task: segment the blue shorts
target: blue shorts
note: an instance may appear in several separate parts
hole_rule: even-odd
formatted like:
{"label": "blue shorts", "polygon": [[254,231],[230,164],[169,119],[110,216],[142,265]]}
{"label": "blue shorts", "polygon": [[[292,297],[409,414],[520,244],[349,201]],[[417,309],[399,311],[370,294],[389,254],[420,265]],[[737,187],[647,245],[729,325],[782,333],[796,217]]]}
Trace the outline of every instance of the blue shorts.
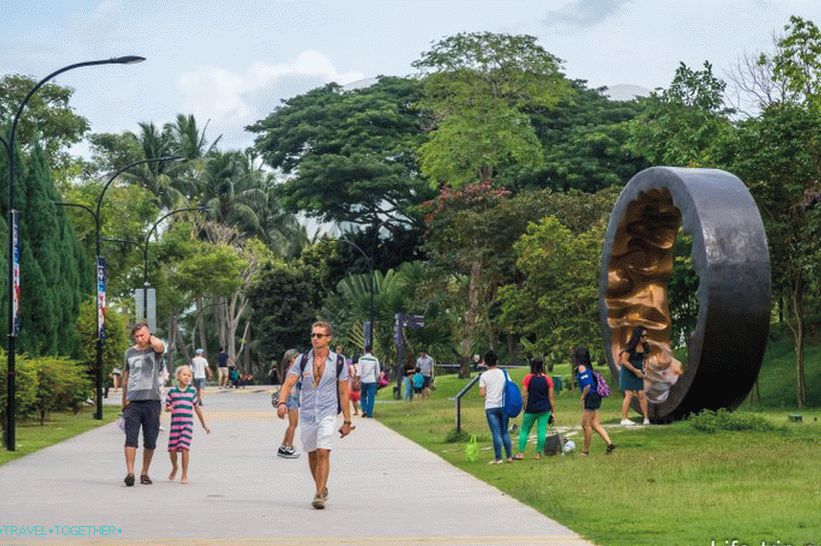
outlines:
{"label": "blue shorts", "polygon": [[207,379],[205,378],[194,378],[193,380],[194,386],[196,389],[201,390],[205,388],[206,386]]}

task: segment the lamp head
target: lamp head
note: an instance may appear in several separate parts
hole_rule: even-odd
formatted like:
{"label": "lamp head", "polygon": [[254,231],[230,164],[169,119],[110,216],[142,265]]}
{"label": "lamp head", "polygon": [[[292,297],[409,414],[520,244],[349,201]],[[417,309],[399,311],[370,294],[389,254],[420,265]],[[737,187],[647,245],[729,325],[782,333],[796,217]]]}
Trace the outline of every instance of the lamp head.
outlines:
{"label": "lamp head", "polygon": [[139,56],[124,56],[120,57],[117,57],[110,60],[111,63],[120,64],[136,64],[142,62],[146,60],[146,58]]}

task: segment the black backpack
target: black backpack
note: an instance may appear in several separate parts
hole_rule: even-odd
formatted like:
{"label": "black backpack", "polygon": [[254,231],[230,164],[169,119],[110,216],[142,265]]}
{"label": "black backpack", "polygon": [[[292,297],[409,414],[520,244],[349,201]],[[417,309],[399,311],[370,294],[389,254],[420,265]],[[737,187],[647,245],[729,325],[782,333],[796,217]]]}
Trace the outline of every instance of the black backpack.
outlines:
{"label": "black backpack", "polygon": [[[336,367],[336,374],[337,382],[336,389],[337,405],[337,415],[341,413],[341,406],[339,398],[339,388],[338,383],[340,375],[344,365],[344,358],[342,354],[337,354]],[[301,355],[300,364],[300,379],[304,373],[307,362],[307,351]]]}

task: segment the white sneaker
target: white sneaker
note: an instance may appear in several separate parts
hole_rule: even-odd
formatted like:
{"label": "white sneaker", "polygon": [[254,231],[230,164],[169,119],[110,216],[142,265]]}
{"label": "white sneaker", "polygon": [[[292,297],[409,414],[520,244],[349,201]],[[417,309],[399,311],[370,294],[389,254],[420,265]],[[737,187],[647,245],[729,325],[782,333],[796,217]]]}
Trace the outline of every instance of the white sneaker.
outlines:
{"label": "white sneaker", "polygon": [[651,424],[649,420],[650,419],[645,418],[643,422],[643,425],[649,425]]}
{"label": "white sneaker", "polygon": [[625,426],[631,426],[635,424],[631,421],[632,420],[627,419],[623,419],[620,421],[620,425]]}

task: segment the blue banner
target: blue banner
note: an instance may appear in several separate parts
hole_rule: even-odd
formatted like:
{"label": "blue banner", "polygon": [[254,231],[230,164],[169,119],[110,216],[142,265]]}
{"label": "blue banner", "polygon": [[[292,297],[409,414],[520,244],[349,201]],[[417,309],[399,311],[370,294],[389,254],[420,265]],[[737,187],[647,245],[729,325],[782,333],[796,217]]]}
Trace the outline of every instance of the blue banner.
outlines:
{"label": "blue banner", "polygon": [[106,303],[106,270],[105,261],[102,256],[97,256],[97,335],[99,339],[105,339],[105,325]]}
{"label": "blue banner", "polygon": [[20,332],[21,322],[21,310],[20,306],[21,302],[20,265],[20,248],[19,233],[18,210],[11,210],[12,227],[11,225],[13,239],[12,240],[13,285],[12,296],[12,314],[13,320],[11,332],[11,337],[18,337]]}

